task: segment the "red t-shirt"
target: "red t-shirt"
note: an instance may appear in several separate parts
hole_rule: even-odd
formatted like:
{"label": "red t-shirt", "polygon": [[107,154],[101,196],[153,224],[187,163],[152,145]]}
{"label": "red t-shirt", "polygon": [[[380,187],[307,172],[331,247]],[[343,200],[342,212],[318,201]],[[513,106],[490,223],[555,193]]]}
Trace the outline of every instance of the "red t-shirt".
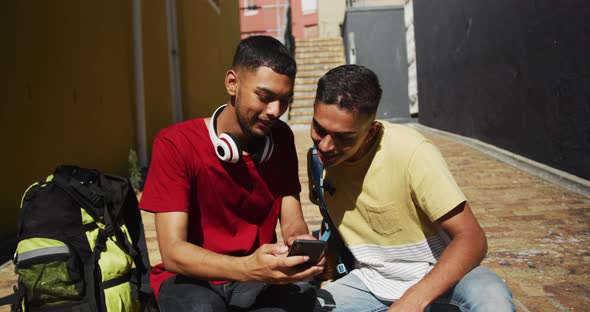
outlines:
{"label": "red t-shirt", "polygon": [[[188,242],[217,253],[236,256],[250,255],[263,244],[276,242],[275,230],[283,196],[299,194],[301,188],[298,177],[298,167],[293,135],[289,127],[283,121],[277,121],[272,130],[274,149],[271,157],[267,162],[256,163],[248,156],[244,156],[236,165],[217,159],[204,119],[194,119],[176,124],[161,131],[154,140],[151,162],[140,204],[140,209],[151,212],[187,212],[189,216]],[[161,283],[174,275],[159,264],[153,268],[151,275],[151,285],[157,296]]]}

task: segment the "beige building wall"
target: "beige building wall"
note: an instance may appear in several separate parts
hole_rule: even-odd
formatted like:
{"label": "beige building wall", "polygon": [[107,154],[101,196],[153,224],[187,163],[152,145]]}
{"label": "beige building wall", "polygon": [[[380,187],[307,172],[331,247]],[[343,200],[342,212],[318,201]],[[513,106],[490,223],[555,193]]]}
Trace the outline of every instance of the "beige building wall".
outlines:
{"label": "beige building wall", "polygon": [[[324,38],[330,38],[341,37],[341,32],[340,25],[343,23],[348,0],[320,0],[318,3],[318,17],[319,37]],[[352,7],[387,6],[404,6],[408,0],[352,0]]]}
{"label": "beige building wall", "polygon": [[343,22],[346,8],[346,1],[340,0],[318,0],[318,17],[319,37],[324,38],[332,38],[341,37],[341,33],[340,26]]}
{"label": "beige building wall", "polygon": [[[1,161],[3,167],[0,187],[0,248],[5,238],[14,236],[21,197],[28,184],[46,178],[58,164],[74,164],[120,175],[127,175],[127,159],[130,148],[136,148],[136,123],[132,7],[131,1],[112,0],[93,2],[66,0],[50,1],[0,1],[0,35],[3,47],[0,51],[0,132],[2,136]],[[182,83],[185,119],[210,114],[213,108],[226,100],[223,78],[239,38],[238,4],[233,1],[220,1],[220,7],[215,8],[207,1],[178,0],[178,15]],[[157,131],[172,123],[169,74],[165,1],[143,0],[142,5],[145,102],[147,141],[149,148]]]}

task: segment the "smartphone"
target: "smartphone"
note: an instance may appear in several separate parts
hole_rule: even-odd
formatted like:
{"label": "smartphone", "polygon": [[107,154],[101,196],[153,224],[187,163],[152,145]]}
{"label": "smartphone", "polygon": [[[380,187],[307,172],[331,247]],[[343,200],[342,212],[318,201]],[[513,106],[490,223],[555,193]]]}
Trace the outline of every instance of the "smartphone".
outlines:
{"label": "smartphone", "polygon": [[309,260],[306,262],[297,266],[297,268],[304,268],[309,267],[316,264],[319,260],[324,252],[326,247],[326,242],[319,240],[314,240],[296,239],[293,243],[290,251],[287,256],[309,256]]}

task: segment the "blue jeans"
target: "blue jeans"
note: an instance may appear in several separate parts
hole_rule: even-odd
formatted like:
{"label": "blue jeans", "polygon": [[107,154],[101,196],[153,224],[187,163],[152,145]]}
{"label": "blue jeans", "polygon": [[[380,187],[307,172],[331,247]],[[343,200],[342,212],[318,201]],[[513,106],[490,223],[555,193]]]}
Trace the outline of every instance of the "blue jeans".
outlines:
{"label": "blue jeans", "polygon": [[[425,311],[431,312],[450,311],[475,311],[479,312],[490,311],[500,312],[509,311],[515,311],[511,292],[502,280],[493,272],[482,266],[478,266],[471,271],[446,293],[434,301]],[[393,302],[379,299],[372,294],[360,279],[353,274],[349,274],[344,277],[320,289],[317,294],[319,303],[316,307],[316,311],[349,312],[371,312],[386,311]]]}

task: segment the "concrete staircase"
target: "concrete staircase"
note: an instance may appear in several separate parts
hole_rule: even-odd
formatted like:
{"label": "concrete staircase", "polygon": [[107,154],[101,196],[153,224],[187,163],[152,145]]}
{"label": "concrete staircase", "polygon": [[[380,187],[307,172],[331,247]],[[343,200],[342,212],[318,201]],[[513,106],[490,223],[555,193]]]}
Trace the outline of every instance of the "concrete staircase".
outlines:
{"label": "concrete staircase", "polygon": [[289,124],[293,125],[298,124],[310,125],[313,113],[313,104],[315,97],[317,82],[325,73],[331,69],[340,65],[345,64],[345,60],[343,43],[341,38],[311,38],[311,39],[296,40],[296,59],[298,70],[295,82],[293,103],[291,104],[289,112]]}

